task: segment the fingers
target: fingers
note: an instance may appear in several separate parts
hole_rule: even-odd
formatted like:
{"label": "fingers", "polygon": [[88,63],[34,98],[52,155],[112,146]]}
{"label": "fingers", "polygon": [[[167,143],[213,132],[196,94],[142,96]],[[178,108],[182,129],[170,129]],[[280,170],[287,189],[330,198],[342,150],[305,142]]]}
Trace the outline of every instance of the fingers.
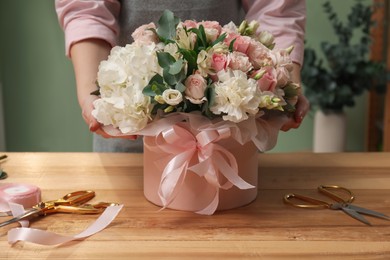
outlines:
{"label": "fingers", "polygon": [[136,135],[130,135],[114,136],[110,135],[107,133],[106,133],[101,127],[95,131],[95,133],[100,135],[104,137],[105,138],[119,138],[131,140],[135,140],[139,137]]}
{"label": "fingers", "polygon": [[92,132],[96,132],[100,127],[100,125],[98,121],[93,117],[92,112],[94,108],[93,103],[93,101],[97,99],[99,97],[91,95],[85,98],[81,105],[82,115],[82,116],[84,120],[88,126],[90,131]]}
{"label": "fingers", "polygon": [[290,118],[287,122],[287,123],[282,126],[281,130],[283,131],[287,131],[291,129],[294,129],[299,128],[304,118],[309,110],[310,106],[309,102],[305,96],[301,95],[300,95],[296,106],[296,110],[293,117]]}
{"label": "fingers", "polygon": [[81,106],[82,111],[82,115],[85,121],[88,126],[90,131],[100,135],[105,138],[121,138],[126,139],[133,140],[137,139],[138,135],[132,135],[114,136],[110,135],[107,133],[102,129],[102,125],[93,117],[92,112],[94,108],[93,103],[93,101],[97,99],[99,97],[91,95],[87,97],[86,97]]}
{"label": "fingers", "polygon": [[300,124],[303,120],[309,110],[310,106],[310,104],[306,97],[304,95],[300,95],[298,99],[297,107],[296,110],[294,114],[294,118],[296,122]]}

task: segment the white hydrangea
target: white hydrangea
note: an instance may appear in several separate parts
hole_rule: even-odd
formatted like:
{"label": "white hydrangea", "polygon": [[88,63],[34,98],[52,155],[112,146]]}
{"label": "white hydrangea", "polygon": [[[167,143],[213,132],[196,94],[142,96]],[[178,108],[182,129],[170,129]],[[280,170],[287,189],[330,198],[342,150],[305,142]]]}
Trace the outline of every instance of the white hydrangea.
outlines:
{"label": "white hydrangea", "polygon": [[257,87],[257,82],[251,78],[247,78],[247,75],[243,72],[239,70],[221,70],[217,75],[219,80],[215,85],[215,103],[210,109],[215,115],[223,114],[222,119],[237,123],[242,121],[248,119],[248,115],[255,115],[258,111],[258,105],[260,101],[260,93]]}
{"label": "white hydrangea", "polygon": [[142,94],[142,90],[156,73],[162,74],[161,68],[159,67],[156,54],[158,48],[154,43],[147,45],[141,45],[135,43],[129,44],[124,47],[114,47],[111,51],[110,55],[106,61],[100,63],[97,80],[100,87],[101,98],[94,102],[94,109],[92,113],[97,120],[104,125],[112,125],[120,129],[121,133],[128,134],[138,131],[145,127],[150,117],[151,108],[150,98]]}

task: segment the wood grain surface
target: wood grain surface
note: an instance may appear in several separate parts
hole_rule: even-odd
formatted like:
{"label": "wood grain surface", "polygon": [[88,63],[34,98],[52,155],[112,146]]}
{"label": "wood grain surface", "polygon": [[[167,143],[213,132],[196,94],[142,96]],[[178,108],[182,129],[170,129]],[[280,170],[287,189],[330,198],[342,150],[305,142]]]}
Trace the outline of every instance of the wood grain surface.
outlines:
{"label": "wood grain surface", "polygon": [[[0,183],[29,183],[39,186],[42,190],[42,200],[55,199],[71,191],[89,189],[96,190],[96,196],[92,201],[112,201],[124,204],[124,208],[108,228],[82,241],[75,241],[59,246],[45,246],[24,242],[19,242],[12,246],[7,243],[7,232],[17,224],[0,228],[0,259],[193,259],[197,258],[208,259],[331,259],[390,259],[390,221],[367,217],[373,226],[367,226],[349,217],[340,211],[326,210],[307,210],[295,208],[283,203],[284,194],[292,192],[324,198],[315,190],[319,184],[332,184],[344,186],[353,190],[356,196],[355,204],[390,215],[390,153],[359,153],[319,154],[307,153],[259,154],[259,194],[257,199],[249,205],[237,209],[219,212],[212,216],[204,216],[193,213],[170,210],[163,210],[147,201],[143,196],[143,154],[55,153],[8,153],[9,158],[2,165],[3,169],[9,174],[9,178]],[[98,217],[93,215],[56,214],[42,218],[31,223],[31,227],[50,231],[69,236],[78,234],[91,224]]]}

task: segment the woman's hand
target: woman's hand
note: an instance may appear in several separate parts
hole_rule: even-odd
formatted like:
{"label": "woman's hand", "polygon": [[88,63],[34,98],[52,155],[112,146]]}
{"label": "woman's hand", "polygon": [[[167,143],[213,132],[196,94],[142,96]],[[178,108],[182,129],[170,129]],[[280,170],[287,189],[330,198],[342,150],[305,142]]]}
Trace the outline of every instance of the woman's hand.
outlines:
{"label": "woman's hand", "polygon": [[105,138],[122,138],[126,139],[133,140],[137,139],[137,135],[115,136],[110,135],[104,131],[102,125],[96,120],[92,114],[93,108],[94,110],[93,101],[97,99],[98,99],[98,97],[94,95],[90,95],[85,98],[83,102],[80,102],[80,104],[82,112],[82,116],[84,120],[89,127],[89,130],[104,137]]}
{"label": "woman's hand", "polygon": [[281,130],[283,131],[287,131],[293,128],[298,128],[301,124],[310,107],[309,101],[307,99],[303,94],[298,95],[298,100],[296,106],[296,111],[295,111],[293,116],[289,118],[289,120],[282,126]]}
{"label": "woman's hand", "polygon": [[[296,109],[293,116],[282,126],[281,130],[283,131],[287,131],[293,128],[298,128],[309,110],[310,106],[308,99],[303,95],[303,91],[302,90],[298,97],[298,100],[296,105]],[[299,64],[295,63],[293,63],[293,69],[291,73],[291,77],[292,81],[301,85],[301,68]]]}

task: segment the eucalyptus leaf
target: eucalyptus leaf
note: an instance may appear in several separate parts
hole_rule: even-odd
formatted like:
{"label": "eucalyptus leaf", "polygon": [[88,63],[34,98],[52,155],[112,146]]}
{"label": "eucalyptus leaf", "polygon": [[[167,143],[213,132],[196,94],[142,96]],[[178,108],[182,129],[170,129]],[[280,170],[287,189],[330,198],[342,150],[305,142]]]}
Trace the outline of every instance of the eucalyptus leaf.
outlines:
{"label": "eucalyptus leaf", "polygon": [[183,69],[180,73],[173,75],[169,73],[169,69],[164,69],[163,72],[163,76],[164,80],[168,85],[173,86],[174,86],[180,82],[184,79],[186,75],[185,74]]}
{"label": "eucalyptus leaf", "polygon": [[184,83],[178,82],[175,87],[175,89],[181,92],[184,92],[186,89],[185,85],[183,84]]}
{"label": "eucalyptus leaf", "polygon": [[164,10],[164,11],[158,22],[158,24],[157,35],[161,38],[159,39],[164,39],[164,41],[170,41],[174,39],[176,35],[176,26],[179,24],[180,20],[178,17],[174,16],[173,12],[172,12],[168,10]]}
{"label": "eucalyptus leaf", "polygon": [[176,60],[170,53],[166,52],[157,52],[157,56],[159,65],[164,69],[169,69],[169,68],[172,64],[176,62]]}
{"label": "eucalyptus leaf", "polygon": [[181,59],[179,59],[169,66],[169,73],[173,75],[179,74],[183,67],[183,60]]}
{"label": "eucalyptus leaf", "polygon": [[142,92],[144,95],[153,97],[157,95],[161,95],[164,90],[167,89],[167,88],[164,83],[163,77],[161,75],[157,74],[154,76],[153,76],[148,85],[144,88]]}

